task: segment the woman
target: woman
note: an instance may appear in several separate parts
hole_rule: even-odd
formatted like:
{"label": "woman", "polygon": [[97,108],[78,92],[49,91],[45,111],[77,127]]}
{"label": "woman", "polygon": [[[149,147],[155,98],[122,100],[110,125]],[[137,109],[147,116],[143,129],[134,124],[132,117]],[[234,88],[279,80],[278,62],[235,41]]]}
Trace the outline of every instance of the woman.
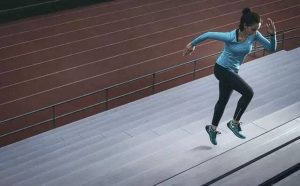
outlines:
{"label": "woman", "polygon": [[212,39],[225,42],[224,50],[218,58],[215,65],[214,70],[215,77],[219,80],[219,98],[214,109],[214,113],[212,121],[212,125],[207,125],[205,128],[210,138],[211,144],[217,145],[216,136],[221,132],[217,132],[217,128],[224,111],[226,105],[234,89],[242,95],[238,102],[234,115],[232,120],[227,123],[228,128],[238,137],[244,139],[246,137],[241,128],[241,124],[240,120],[243,114],[251,100],[254,94],[252,88],[238,75],[239,67],[243,62],[246,55],[251,51],[253,42],[257,41],[270,52],[274,52],[276,49],[276,31],[274,23],[269,17],[266,24],[267,30],[271,37],[269,42],[258,30],[261,25],[261,19],[259,15],[248,8],[244,8],[242,16],[240,20],[239,28],[228,32],[207,32],[201,35],[188,44],[184,52],[184,55],[191,54],[194,50],[196,45],[207,39]]}

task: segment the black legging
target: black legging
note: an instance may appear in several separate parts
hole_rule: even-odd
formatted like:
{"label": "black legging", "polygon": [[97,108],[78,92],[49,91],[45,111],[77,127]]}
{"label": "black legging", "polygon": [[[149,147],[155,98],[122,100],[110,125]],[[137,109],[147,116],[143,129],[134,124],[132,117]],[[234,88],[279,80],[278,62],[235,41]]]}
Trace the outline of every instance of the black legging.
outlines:
{"label": "black legging", "polygon": [[219,81],[219,98],[217,103],[216,103],[213,117],[212,124],[217,127],[219,123],[224,111],[226,105],[233,91],[234,90],[235,90],[241,94],[242,94],[242,96],[239,100],[235,111],[234,118],[235,120],[239,121],[251,100],[254,94],[253,90],[252,89],[238,74],[238,73],[227,69],[216,63],[214,68],[214,72],[215,76]]}

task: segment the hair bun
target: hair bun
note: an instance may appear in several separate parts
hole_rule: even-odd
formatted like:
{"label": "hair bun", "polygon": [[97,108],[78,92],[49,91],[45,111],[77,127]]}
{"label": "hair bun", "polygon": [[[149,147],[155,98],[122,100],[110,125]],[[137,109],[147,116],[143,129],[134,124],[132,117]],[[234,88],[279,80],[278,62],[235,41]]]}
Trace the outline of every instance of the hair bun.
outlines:
{"label": "hair bun", "polygon": [[242,15],[245,15],[249,13],[251,13],[251,12],[250,8],[244,8],[242,13],[244,14]]}

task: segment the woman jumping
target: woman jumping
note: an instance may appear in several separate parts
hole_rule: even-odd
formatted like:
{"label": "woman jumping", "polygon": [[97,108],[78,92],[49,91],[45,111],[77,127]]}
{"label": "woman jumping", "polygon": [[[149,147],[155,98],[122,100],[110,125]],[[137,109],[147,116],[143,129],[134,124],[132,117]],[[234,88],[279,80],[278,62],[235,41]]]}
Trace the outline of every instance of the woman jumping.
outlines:
{"label": "woman jumping", "polygon": [[261,25],[261,19],[259,15],[248,8],[244,8],[242,16],[240,20],[239,28],[228,32],[207,32],[201,35],[188,44],[185,49],[184,55],[191,54],[195,49],[196,45],[208,39],[212,39],[225,42],[225,46],[223,51],[218,58],[214,67],[214,75],[219,81],[219,98],[214,109],[214,113],[212,121],[212,125],[207,125],[205,128],[210,138],[211,144],[217,145],[216,137],[218,133],[217,128],[224,111],[226,105],[234,89],[242,95],[238,102],[234,115],[232,120],[227,123],[228,128],[239,138],[245,139],[246,137],[241,128],[241,124],[240,120],[254,94],[252,89],[238,74],[239,69],[244,60],[246,55],[252,50],[252,45],[254,41],[258,41],[261,45],[269,51],[274,52],[277,46],[276,37],[276,29],[273,21],[269,17],[266,24],[267,30],[271,37],[269,42],[258,30]]}

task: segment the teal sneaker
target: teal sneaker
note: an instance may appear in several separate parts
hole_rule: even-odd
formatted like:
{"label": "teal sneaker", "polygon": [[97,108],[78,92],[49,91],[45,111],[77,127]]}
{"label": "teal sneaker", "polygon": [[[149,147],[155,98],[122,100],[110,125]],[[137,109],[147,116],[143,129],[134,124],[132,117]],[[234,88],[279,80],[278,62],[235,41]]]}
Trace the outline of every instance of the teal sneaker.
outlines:
{"label": "teal sneaker", "polygon": [[238,137],[242,139],[245,139],[246,137],[246,136],[242,130],[240,125],[242,124],[240,123],[236,123],[238,124],[234,123],[232,120],[228,122],[227,125],[230,130]]}
{"label": "teal sneaker", "polygon": [[207,125],[205,128],[210,138],[210,140],[213,145],[217,145],[217,143],[216,138],[217,134],[221,134],[222,133],[213,129],[212,128],[210,125]]}

